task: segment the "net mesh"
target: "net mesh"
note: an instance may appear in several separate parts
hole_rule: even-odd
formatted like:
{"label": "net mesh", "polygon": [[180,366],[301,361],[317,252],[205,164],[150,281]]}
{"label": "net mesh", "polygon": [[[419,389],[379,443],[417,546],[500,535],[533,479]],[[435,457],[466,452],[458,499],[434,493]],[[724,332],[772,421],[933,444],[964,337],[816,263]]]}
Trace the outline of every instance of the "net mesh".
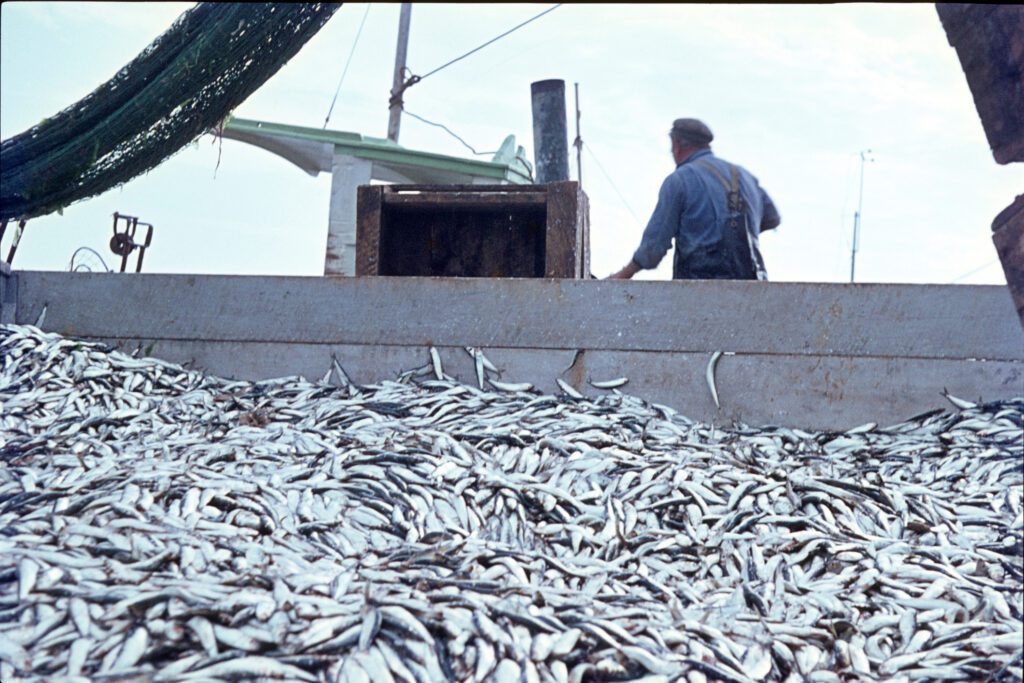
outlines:
{"label": "net mesh", "polygon": [[237,106],[284,65],[326,22],[342,3],[200,3],[180,16],[173,25],[117,74],[86,97],[38,125],[0,143],[0,219],[25,219],[51,213],[76,202],[105,192],[153,168],[203,134],[215,128]]}

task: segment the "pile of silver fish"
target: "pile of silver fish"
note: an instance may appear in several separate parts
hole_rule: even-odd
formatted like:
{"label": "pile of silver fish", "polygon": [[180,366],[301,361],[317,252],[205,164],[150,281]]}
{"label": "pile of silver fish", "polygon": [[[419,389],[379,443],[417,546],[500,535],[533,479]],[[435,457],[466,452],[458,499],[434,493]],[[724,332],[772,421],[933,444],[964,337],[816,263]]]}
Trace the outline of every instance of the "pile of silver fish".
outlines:
{"label": "pile of silver fish", "polygon": [[980,404],[948,397],[954,403],[893,426],[863,425],[842,433],[707,425],[616,391],[594,398],[469,386],[444,379],[442,368],[368,386],[354,386],[338,366],[323,380],[234,381],[23,326],[0,327],[0,679],[62,681],[673,681],[1022,680],[1024,496],[1024,399]]}

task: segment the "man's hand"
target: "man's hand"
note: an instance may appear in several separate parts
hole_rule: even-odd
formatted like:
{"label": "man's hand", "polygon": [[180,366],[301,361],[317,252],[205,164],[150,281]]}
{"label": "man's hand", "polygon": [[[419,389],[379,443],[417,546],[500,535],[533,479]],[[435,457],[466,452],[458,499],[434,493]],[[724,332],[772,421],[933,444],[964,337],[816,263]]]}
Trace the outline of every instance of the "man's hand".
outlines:
{"label": "man's hand", "polygon": [[635,274],[641,270],[640,266],[631,260],[628,264],[619,271],[607,277],[608,280],[622,280],[631,279]]}

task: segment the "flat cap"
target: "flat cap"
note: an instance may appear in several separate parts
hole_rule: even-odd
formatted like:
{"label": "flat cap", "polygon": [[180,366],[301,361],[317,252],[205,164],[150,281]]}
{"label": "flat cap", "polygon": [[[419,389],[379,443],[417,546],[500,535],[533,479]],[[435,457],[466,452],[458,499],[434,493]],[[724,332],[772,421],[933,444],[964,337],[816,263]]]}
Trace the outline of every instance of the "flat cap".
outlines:
{"label": "flat cap", "polygon": [[670,134],[675,138],[694,144],[702,145],[709,144],[713,139],[713,134],[707,125],[698,119],[690,118],[681,118],[675,120]]}

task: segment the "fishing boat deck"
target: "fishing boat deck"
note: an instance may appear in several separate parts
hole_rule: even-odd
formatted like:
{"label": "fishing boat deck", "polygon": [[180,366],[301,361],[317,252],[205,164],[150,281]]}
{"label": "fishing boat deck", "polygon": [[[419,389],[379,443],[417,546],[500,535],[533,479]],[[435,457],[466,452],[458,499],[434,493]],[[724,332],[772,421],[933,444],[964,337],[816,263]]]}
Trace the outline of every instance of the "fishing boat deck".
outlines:
{"label": "fishing boat deck", "polygon": [[[135,275],[17,271],[5,277],[4,316],[11,322],[34,324],[46,310],[40,327],[66,335],[104,341],[225,376],[252,380],[290,375],[318,378],[328,370],[333,355],[357,382],[377,382],[429,362],[428,348],[436,347],[451,377],[474,384],[475,361],[464,347],[481,348],[501,372],[502,381],[529,382],[542,391],[558,392],[557,378],[585,394],[607,393],[589,383],[627,377],[626,392],[673,407],[694,419],[718,423],[777,424],[816,429],[843,429],[868,421],[903,419],[934,407],[944,391],[973,399],[995,400],[1016,397],[1024,392],[1024,345],[1011,298],[1002,286],[708,282],[614,282],[573,280],[379,277],[331,278],[147,274]],[[706,377],[711,354],[721,351],[713,376],[722,408],[716,408]]]}

